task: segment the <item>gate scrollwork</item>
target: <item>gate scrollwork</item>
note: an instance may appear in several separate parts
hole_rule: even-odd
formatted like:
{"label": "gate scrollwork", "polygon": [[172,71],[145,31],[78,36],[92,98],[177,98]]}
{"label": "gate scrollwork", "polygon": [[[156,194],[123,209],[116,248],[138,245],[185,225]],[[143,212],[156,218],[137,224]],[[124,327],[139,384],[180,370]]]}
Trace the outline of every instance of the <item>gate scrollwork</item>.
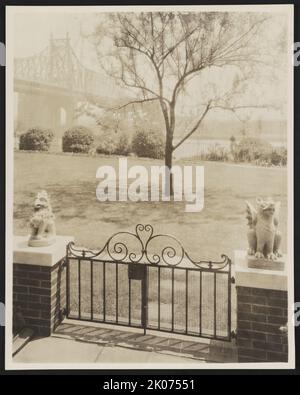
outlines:
{"label": "gate scrollwork", "polygon": [[[184,263],[191,264],[201,269],[221,270],[231,265],[231,261],[227,255],[222,254],[220,261],[195,260],[191,258],[177,238],[168,234],[155,234],[152,225],[148,224],[147,225],[139,224],[135,226],[135,232],[123,231],[118,232],[109,237],[102,249],[96,251],[87,249],[81,249],[75,246],[74,242],[70,242],[67,247],[67,255],[70,257],[85,259],[102,259],[106,261],[140,263],[154,265],[160,265],[177,266]],[[155,247],[155,242],[158,242],[159,247]]]}

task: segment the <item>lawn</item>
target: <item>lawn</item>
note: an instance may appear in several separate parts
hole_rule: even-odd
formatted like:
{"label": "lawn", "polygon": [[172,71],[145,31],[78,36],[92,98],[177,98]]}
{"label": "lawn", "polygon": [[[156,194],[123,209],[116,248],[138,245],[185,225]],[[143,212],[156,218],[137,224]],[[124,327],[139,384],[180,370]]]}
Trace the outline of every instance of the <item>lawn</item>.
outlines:
{"label": "lawn", "polygon": [[[220,260],[220,255],[224,253],[233,258],[234,249],[245,249],[247,245],[246,235],[245,200],[255,201],[256,196],[271,196],[282,203],[280,222],[280,229],[285,236],[287,231],[287,171],[283,168],[259,168],[210,162],[194,163],[181,161],[176,164],[196,164],[205,166],[205,203],[203,211],[196,213],[187,213],[184,209],[185,202],[99,202],[96,197],[96,171],[99,166],[112,165],[118,168],[118,159],[114,157],[95,157],[16,152],[14,171],[14,233],[18,235],[26,235],[29,231],[28,221],[32,212],[32,206],[37,190],[46,189],[50,195],[53,209],[56,217],[57,234],[73,235],[77,245],[94,249],[101,248],[112,234],[119,231],[134,231],[136,223],[152,224],[155,233],[168,233],[176,236],[193,259]],[[189,275],[188,314],[188,331],[195,332],[199,331],[200,286],[198,273]],[[209,273],[203,276],[202,289],[202,310],[203,332],[211,336],[213,329],[213,278]],[[186,305],[185,290],[185,277],[178,272],[175,276],[174,291],[174,326],[177,331],[185,330]],[[161,297],[160,311],[162,328],[170,329],[171,317],[171,271],[163,268],[160,285]],[[227,277],[222,275],[217,278],[217,334],[227,336]],[[103,320],[103,263],[95,263],[93,274],[93,301],[94,319]],[[114,322],[116,315],[116,285],[115,264],[110,264],[106,269],[106,320]],[[82,262],[81,273],[81,315],[89,320],[91,312],[91,287],[90,262]],[[118,322],[128,323],[128,277],[126,268],[119,271],[118,284]],[[156,268],[151,268],[149,275],[148,310],[148,324],[157,327],[158,313],[158,290]],[[71,267],[70,306],[73,316],[78,318],[78,268],[76,260]],[[140,323],[141,283],[134,279],[131,290],[131,321]],[[162,164],[161,161],[133,158],[128,158],[128,166],[141,165]],[[286,237],[283,237],[282,250],[286,251]]]}
{"label": "lawn", "polygon": [[[121,230],[134,230],[136,223],[152,224],[156,233],[170,233],[177,237],[194,259],[218,259],[223,252],[232,258],[234,249],[244,249],[247,245],[246,235],[245,200],[255,201],[256,196],[271,197],[282,202],[279,230],[286,236],[287,226],[287,170],[283,168],[258,168],[210,162],[193,163],[205,166],[205,208],[199,213],[187,213],[184,209],[185,202],[99,202],[96,197],[96,188],[99,181],[95,179],[98,166],[113,165],[118,169],[118,158],[94,157],[15,152],[14,179],[14,234],[25,235],[29,232],[28,221],[32,212],[32,206],[37,190],[46,189],[50,195],[53,209],[56,216],[57,234],[73,235],[79,245],[94,248],[100,248],[111,234]],[[148,159],[128,158],[128,166],[139,165],[162,164],[162,162]],[[286,237],[283,236],[282,249],[286,252]]]}

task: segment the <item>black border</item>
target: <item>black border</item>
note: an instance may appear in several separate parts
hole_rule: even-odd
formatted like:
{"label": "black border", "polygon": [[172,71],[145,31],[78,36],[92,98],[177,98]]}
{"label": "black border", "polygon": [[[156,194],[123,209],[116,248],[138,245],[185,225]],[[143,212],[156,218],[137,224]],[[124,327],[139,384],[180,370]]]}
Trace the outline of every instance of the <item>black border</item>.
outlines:
{"label": "black border", "polygon": [[[197,382],[197,376],[212,375],[300,375],[300,329],[299,325],[296,329],[296,369],[284,370],[246,370],[242,369],[232,370],[209,369],[195,370],[152,370],[65,370],[5,371],[4,354],[5,348],[4,327],[0,327],[0,374],[8,376],[19,375],[55,375],[60,376],[68,374],[72,377],[72,384],[75,389],[82,376],[97,376],[97,380],[88,381],[91,386],[92,382],[98,386],[93,389],[101,390],[100,383],[112,377],[126,376],[126,380],[132,378],[138,380],[138,376],[152,375],[159,379],[168,376],[181,376],[186,378],[194,376]],[[270,2],[262,1],[215,1],[211,4],[207,1],[190,1],[182,2],[168,1],[160,2],[154,1],[138,2],[129,0],[125,2],[117,1],[80,1],[76,0],[66,1],[53,0],[39,1],[11,1],[7,0],[0,4],[0,42],[5,42],[5,6],[13,5],[17,6],[36,5],[42,6],[61,5],[85,5],[111,5],[116,6],[129,5],[207,5],[274,4],[294,4],[294,42],[300,41],[300,0],[288,1],[279,0]],[[1,255],[0,264],[0,301],[5,302],[5,186],[5,67],[0,67],[0,106],[1,110],[0,125],[0,145],[1,149],[0,162],[1,185],[3,189],[0,195],[0,216],[1,228],[0,251]],[[300,66],[294,68],[294,130],[299,130],[300,114],[298,110],[300,104],[299,92],[296,88],[300,82]],[[300,244],[296,242],[299,236],[296,226],[294,238],[295,244],[295,301],[300,301],[300,267],[297,263],[300,250]],[[295,203],[298,197],[296,188],[298,179],[296,174],[296,170],[300,163],[300,139],[298,133],[294,133],[294,167]],[[295,204],[294,211],[295,225],[299,216],[299,207]],[[51,390],[51,382],[47,379],[47,385]],[[92,389],[88,385],[85,390]]]}

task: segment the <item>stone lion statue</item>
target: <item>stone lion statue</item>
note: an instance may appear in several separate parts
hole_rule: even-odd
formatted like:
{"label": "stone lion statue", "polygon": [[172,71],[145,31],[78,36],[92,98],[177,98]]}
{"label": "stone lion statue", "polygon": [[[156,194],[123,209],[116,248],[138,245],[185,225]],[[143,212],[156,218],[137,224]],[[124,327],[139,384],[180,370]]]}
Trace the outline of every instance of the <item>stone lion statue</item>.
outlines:
{"label": "stone lion statue", "polygon": [[45,246],[53,244],[55,241],[56,232],[54,219],[55,219],[51,206],[49,197],[46,191],[42,191],[38,193],[34,202],[34,212],[30,220],[31,234],[28,243],[29,246]]}
{"label": "stone lion statue", "polygon": [[249,247],[248,254],[254,256],[259,259],[275,260],[282,255],[279,251],[281,240],[281,235],[278,229],[278,218],[280,206],[280,202],[274,202],[272,198],[268,198],[265,200],[257,197],[256,202],[257,207],[255,208],[248,202],[246,202],[247,210],[247,215],[249,230],[247,234]]}

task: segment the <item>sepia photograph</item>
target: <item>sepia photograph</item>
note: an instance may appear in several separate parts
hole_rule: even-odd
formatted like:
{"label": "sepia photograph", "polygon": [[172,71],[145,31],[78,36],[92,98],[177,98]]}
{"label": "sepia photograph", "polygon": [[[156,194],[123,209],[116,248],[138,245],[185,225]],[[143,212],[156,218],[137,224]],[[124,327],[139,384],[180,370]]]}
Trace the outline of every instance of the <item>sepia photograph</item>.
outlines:
{"label": "sepia photograph", "polygon": [[291,369],[295,366],[293,257],[293,5],[288,5],[226,6],[6,6],[6,190],[6,369],[209,369]]}

